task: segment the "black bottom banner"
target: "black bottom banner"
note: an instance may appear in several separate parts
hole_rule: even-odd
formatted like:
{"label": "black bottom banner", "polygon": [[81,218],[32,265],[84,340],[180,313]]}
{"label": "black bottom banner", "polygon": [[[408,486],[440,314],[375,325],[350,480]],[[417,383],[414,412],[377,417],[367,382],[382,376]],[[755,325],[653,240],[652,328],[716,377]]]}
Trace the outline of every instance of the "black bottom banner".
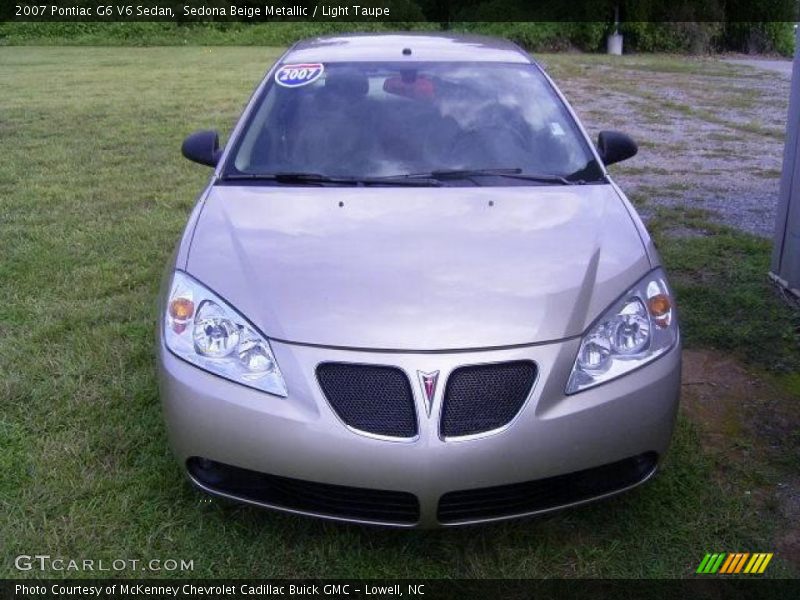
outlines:
{"label": "black bottom banner", "polygon": [[121,599],[195,599],[199,598],[241,600],[318,599],[386,600],[392,598],[405,598],[411,600],[467,599],[492,600],[496,598],[541,600],[552,599],[607,599],[636,600],[681,598],[685,600],[708,599],[800,599],[800,580],[787,580],[719,578],[698,578],[686,580],[387,580],[187,580],[95,580],[83,579],[61,580],[0,580],[0,599],[7,600],[35,599],[44,600],[72,600],[98,598]]}

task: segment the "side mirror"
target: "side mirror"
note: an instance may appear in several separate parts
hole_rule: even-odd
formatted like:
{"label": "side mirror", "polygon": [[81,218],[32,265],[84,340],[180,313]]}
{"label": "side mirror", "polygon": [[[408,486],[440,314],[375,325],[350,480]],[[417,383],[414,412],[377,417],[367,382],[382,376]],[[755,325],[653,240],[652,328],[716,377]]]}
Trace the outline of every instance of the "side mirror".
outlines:
{"label": "side mirror", "polygon": [[194,162],[205,165],[215,167],[221,154],[219,147],[219,136],[216,131],[208,130],[204,130],[193,133],[184,140],[181,150],[184,157]]}
{"label": "side mirror", "polygon": [[615,131],[601,131],[599,134],[597,147],[600,155],[605,165],[608,165],[622,161],[632,157],[638,153],[638,147],[634,140],[629,136],[623,133]]}

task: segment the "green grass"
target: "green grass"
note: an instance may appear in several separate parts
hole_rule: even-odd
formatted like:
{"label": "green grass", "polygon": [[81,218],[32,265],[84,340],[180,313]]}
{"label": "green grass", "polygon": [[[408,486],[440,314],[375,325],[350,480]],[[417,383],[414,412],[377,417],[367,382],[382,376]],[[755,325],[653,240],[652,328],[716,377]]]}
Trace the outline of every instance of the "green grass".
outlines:
{"label": "green grass", "polygon": [[[714,477],[716,462],[702,452],[696,426],[681,418],[663,473],[649,485],[616,499],[537,520],[454,531],[416,532],[368,529],[292,517],[204,499],[189,487],[169,452],[161,416],[154,371],[155,299],[162,271],[208,171],[181,159],[179,149],[184,135],[198,128],[230,129],[249,94],[279,50],[266,48],[0,48],[0,80],[8,82],[0,96],[0,130],[6,151],[0,164],[0,279],[4,296],[0,306],[0,576],[38,575],[13,571],[13,556],[38,553],[77,558],[193,559],[195,576],[239,577],[688,577],[706,552],[717,549],[767,548],[775,526],[771,518],[754,518],[750,499],[727,493]],[[718,236],[676,241],[662,235],[661,249],[678,288],[687,342],[735,349],[758,338],[759,347],[742,355],[782,368],[795,359],[784,311],[765,285],[766,243],[726,232]],[[794,573],[778,557],[769,571],[774,575]],[[731,328],[713,326],[732,317],[738,322]],[[768,310],[768,321],[761,323],[760,310]]]}
{"label": "green grass", "polygon": [[[740,122],[722,118],[713,110],[699,109],[688,104],[663,99],[652,93],[645,91],[639,91],[627,90],[626,93],[631,93],[644,99],[650,104],[689,118],[695,118],[710,123],[723,126],[729,129],[747,133],[760,135],[780,140],[784,140],[785,130],[767,127],[756,121]],[[742,108],[739,106],[730,106],[734,108]]]}
{"label": "green grass", "polygon": [[[739,232],[713,222],[708,212],[698,208],[672,208],[658,207],[649,226],[669,271],[671,283],[676,288],[685,343],[690,347],[712,347],[727,351],[751,364],[778,374],[800,371],[800,352],[798,348],[800,325],[800,313],[789,309],[766,275],[770,267],[771,241]],[[678,228],[698,235],[673,237],[668,234]]]}

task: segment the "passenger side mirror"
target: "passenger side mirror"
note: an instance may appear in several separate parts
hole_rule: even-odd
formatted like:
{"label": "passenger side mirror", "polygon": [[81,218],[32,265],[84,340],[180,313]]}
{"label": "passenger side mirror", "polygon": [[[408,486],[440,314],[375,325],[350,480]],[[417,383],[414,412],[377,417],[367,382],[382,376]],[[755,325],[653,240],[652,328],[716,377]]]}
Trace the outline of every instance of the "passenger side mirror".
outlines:
{"label": "passenger side mirror", "polygon": [[615,131],[601,131],[599,134],[597,147],[601,158],[606,166],[628,159],[636,155],[638,151],[638,147],[634,140],[629,136],[623,133]]}
{"label": "passenger side mirror", "polygon": [[215,167],[221,155],[219,147],[219,136],[217,132],[212,130],[204,130],[193,133],[184,140],[181,150],[184,157],[194,162],[205,165]]}

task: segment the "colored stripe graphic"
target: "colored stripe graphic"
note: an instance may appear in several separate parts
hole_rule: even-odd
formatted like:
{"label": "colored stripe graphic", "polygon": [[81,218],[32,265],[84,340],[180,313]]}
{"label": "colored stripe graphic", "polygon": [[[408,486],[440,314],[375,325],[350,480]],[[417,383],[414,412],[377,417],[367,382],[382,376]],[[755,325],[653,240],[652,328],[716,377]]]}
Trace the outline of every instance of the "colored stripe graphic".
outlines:
{"label": "colored stripe graphic", "polygon": [[730,553],[730,559],[725,563],[725,568],[720,571],[720,573],[725,574],[729,574],[734,573],[737,566],[741,559],[742,555],[741,553]]}
{"label": "colored stripe graphic", "polygon": [[764,559],[761,563],[757,572],[758,573],[760,574],[764,572],[768,564],[771,560],[773,556],[773,553],[767,553]]}
{"label": "colored stripe graphic", "polygon": [[763,573],[767,566],[773,555],[772,553],[754,553],[744,570],[743,573],[758,574]]}
{"label": "colored stripe graphic", "polygon": [[729,554],[720,571],[720,573],[727,573],[729,568],[732,563],[735,556],[736,555],[732,553],[730,554]]}
{"label": "colored stripe graphic", "polygon": [[701,574],[737,574],[741,573],[746,574],[760,574],[764,572],[768,564],[773,557],[773,553],[707,553],[697,568],[696,573]]}
{"label": "colored stripe graphic", "polygon": [[727,575],[728,574],[735,573],[737,568],[740,563],[742,559],[743,555],[742,553],[731,553],[731,560],[727,564],[727,568],[719,572]]}
{"label": "colored stripe graphic", "polygon": [[706,554],[704,558],[701,562],[696,572],[704,574],[712,574],[717,572],[726,555],[725,553],[716,553],[712,554]]}
{"label": "colored stripe graphic", "polygon": [[742,555],[741,553],[741,558],[738,562],[737,564],[734,572],[738,574],[742,569],[745,563],[745,562],[749,556],[749,553],[743,553]]}
{"label": "colored stripe graphic", "polygon": [[711,554],[707,553],[701,562],[696,571],[698,574],[707,572],[705,570],[705,569],[707,565],[710,560]]}
{"label": "colored stripe graphic", "polygon": [[713,574],[714,573],[716,573],[719,569],[726,555],[726,553],[720,553],[717,559],[712,566],[709,572]]}
{"label": "colored stripe graphic", "polygon": [[760,553],[754,553],[744,569],[744,573],[748,574],[752,572],[757,572],[756,570],[760,563],[763,559],[764,555]]}

